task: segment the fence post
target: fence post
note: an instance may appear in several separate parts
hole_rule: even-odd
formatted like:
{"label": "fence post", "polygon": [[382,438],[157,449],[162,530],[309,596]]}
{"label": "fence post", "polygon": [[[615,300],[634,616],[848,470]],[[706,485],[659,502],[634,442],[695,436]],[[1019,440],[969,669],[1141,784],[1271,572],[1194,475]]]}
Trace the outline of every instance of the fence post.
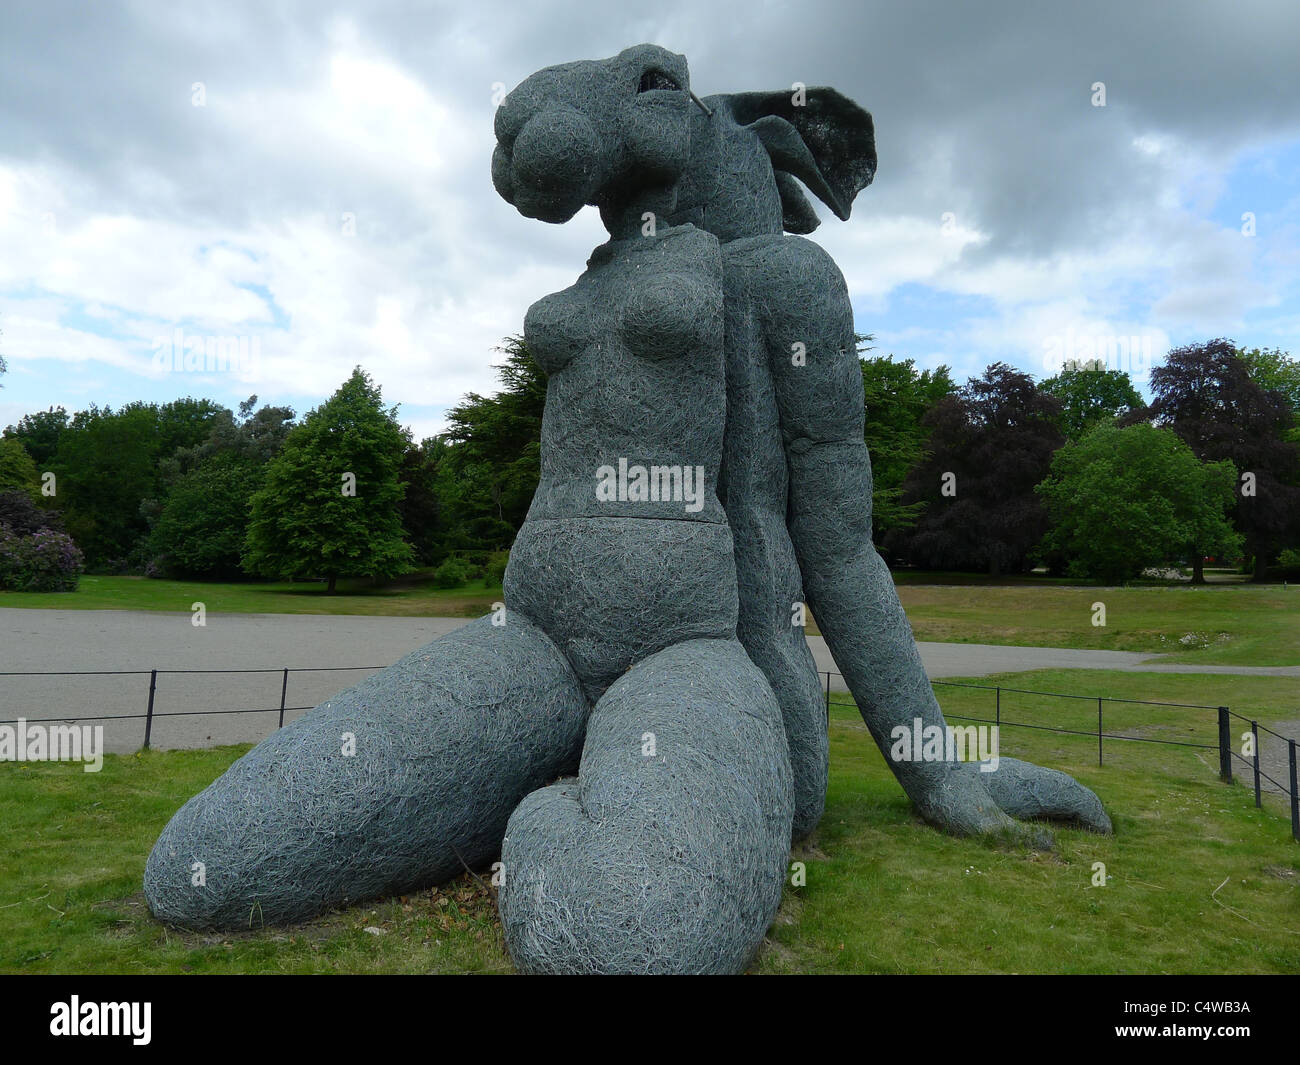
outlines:
{"label": "fence post", "polygon": [[1103,764],[1103,697],[1098,697],[1097,703],[1098,719],[1098,762],[1100,768]]}
{"label": "fence post", "polygon": [[830,704],[831,672],[827,670],[826,675],[825,697],[826,715],[827,721],[829,724]]}
{"label": "fence post", "polygon": [[1262,807],[1261,798],[1260,751],[1257,721],[1252,720],[1251,724],[1254,749],[1253,767],[1255,802],[1257,808]]}
{"label": "fence post", "polygon": [[286,703],[287,684],[289,671],[287,667],[283,671],[282,690],[279,711],[279,723],[278,727],[282,728],[284,724],[284,718]]}
{"label": "fence post", "polygon": [[1232,741],[1229,714],[1229,708],[1221,705],[1218,709],[1218,726],[1221,781],[1228,783],[1233,783],[1232,750]]}
{"label": "fence post", "polygon": [[155,697],[157,670],[153,668],[151,675],[146,716],[146,721],[144,743],[144,749],[148,749],[150,746]]}
{"label": "fence post", "polygon": [[1288,740],[1291,815],[1293,836],[1295,840],[1300,841],[1300,791],[1297,786],[1297,746],[1295,740]]}
{"label": "fence post", "polygon": [[996,694],[995,713],[995,722],[1000,731],[1000,699],[1001,691],[999,685],[995,690]]}

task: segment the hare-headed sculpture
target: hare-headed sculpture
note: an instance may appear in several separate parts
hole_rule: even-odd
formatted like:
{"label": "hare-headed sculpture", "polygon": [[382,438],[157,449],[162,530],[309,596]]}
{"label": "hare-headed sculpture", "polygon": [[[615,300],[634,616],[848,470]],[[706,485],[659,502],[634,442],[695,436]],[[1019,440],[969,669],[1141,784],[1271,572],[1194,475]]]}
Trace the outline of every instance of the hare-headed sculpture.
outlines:
{"label": "hare-headed sculpture", "polygon": [[[871,116],[830,88],[694,98],[684,56],[644,44],[609,59],[548,67],[522,82],[496,112],[495,188],[524,215],[558,224],[593,203],[610,234],[575,285],[533,304],[524,323],[528,348],[548,374],[539,489],[509,557],[502,610],[418,650],[272,734],[175,815],[150,854],[144,884],[155,915],[190,928],[295,921],[339,904],[428,886],[501,857],[499,902],[507,946],[519,969],[536,972],[734,972],[746,967],[780,903],[790,844],[817,826],[827,783],[827,725],[818,679],[800,620],[806,599],[876,741],[888,757],[894,726],[944,726],[888,572],[871,545],[871,472],[863,435],[863,399],[848,289],[832,259],[804,237],[818,222],[796,179],[843,219],[876,170]],[[1044,835],[1011,819],[1055,820],[1109,833],[1111,824],[1096,795],[1066,775],[1008,758],[984,763],[889,758],[894,773],[925,821],[958,834]]]}

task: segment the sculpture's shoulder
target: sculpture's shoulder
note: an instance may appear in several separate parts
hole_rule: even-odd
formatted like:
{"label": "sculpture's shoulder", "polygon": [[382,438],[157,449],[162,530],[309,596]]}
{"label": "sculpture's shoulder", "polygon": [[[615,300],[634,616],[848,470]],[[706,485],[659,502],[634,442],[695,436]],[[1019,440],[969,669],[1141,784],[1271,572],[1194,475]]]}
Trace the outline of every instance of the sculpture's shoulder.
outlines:
{"label": "sculpture's shoulder", "polygon": [[783,233],[767,233],[739,238],[724,242],[720,247],[724,269],[761,273],[770,273],[791,270],[810,272],[819,277],[829,275],[842,276],[834,260],[827,251],[814,241],[802,236]]}
{"label": "sculpture's shoulder", "polygon": [[659,267],[680,269],[695,264],[706,270],[721,270],[721,246],[717,236],[690,223],[673,226],[655,225],[644,235],[625,239],[612,239],[594,249],[586,264],[588,273],[619,264],[630,264],[640,268]]}
{"label": "sculpture's shoulder", "polygon": [[804,320],[810,315],[824,315],[831,308],[850,306],[848,287],[841,271],[829,253],[818,244],[801,236],[786,234],[766,234],[724,242],[720,248],[728,300],[749,299],[761,307],[765,318],[775,325],[791,319]]}

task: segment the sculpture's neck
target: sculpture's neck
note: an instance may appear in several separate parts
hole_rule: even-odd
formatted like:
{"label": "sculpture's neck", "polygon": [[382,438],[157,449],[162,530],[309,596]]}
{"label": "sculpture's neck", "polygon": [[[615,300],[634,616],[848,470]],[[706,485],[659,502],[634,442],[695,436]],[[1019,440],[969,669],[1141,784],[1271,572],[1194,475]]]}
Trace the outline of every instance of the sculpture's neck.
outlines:
{"label": "sculpture's neck", "polygon": [[677,195],[675,186],[657,186],[636,190],[628,196],[613,197],[611,202],[600,208],[602,220],[612,239],[623,240],[653,234],[658,229],[668,228],[670,214],[675,210]]}
{"label": "sculpture's neck", "polygon": [[724,97],[709,97],[705,102],[712,107],[712,117],[699,113],[693,119],[689,157],[677,189],[677,203],[673,217],[679,223],[689,222],[715,235],[722,243],[741,238],[783,233],[781,201],[769,158],[757,135],[735,123]]}

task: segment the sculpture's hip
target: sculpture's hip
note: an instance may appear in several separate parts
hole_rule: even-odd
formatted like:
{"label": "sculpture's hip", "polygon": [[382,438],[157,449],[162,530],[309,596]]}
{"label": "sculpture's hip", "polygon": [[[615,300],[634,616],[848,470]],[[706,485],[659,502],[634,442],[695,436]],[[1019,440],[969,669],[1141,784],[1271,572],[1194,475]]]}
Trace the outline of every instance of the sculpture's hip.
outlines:
{"label": "sculpture's hip", "polygon": [[520,612],[542,628],[566,654],[593,699],[636,662],[680,641],[702,638],[735,638],[738,599],[731,533],[726,524],[680,520],[619,517],[530,520],[523,525],[511,550],[505,581],[506,624],[511,610]]}

